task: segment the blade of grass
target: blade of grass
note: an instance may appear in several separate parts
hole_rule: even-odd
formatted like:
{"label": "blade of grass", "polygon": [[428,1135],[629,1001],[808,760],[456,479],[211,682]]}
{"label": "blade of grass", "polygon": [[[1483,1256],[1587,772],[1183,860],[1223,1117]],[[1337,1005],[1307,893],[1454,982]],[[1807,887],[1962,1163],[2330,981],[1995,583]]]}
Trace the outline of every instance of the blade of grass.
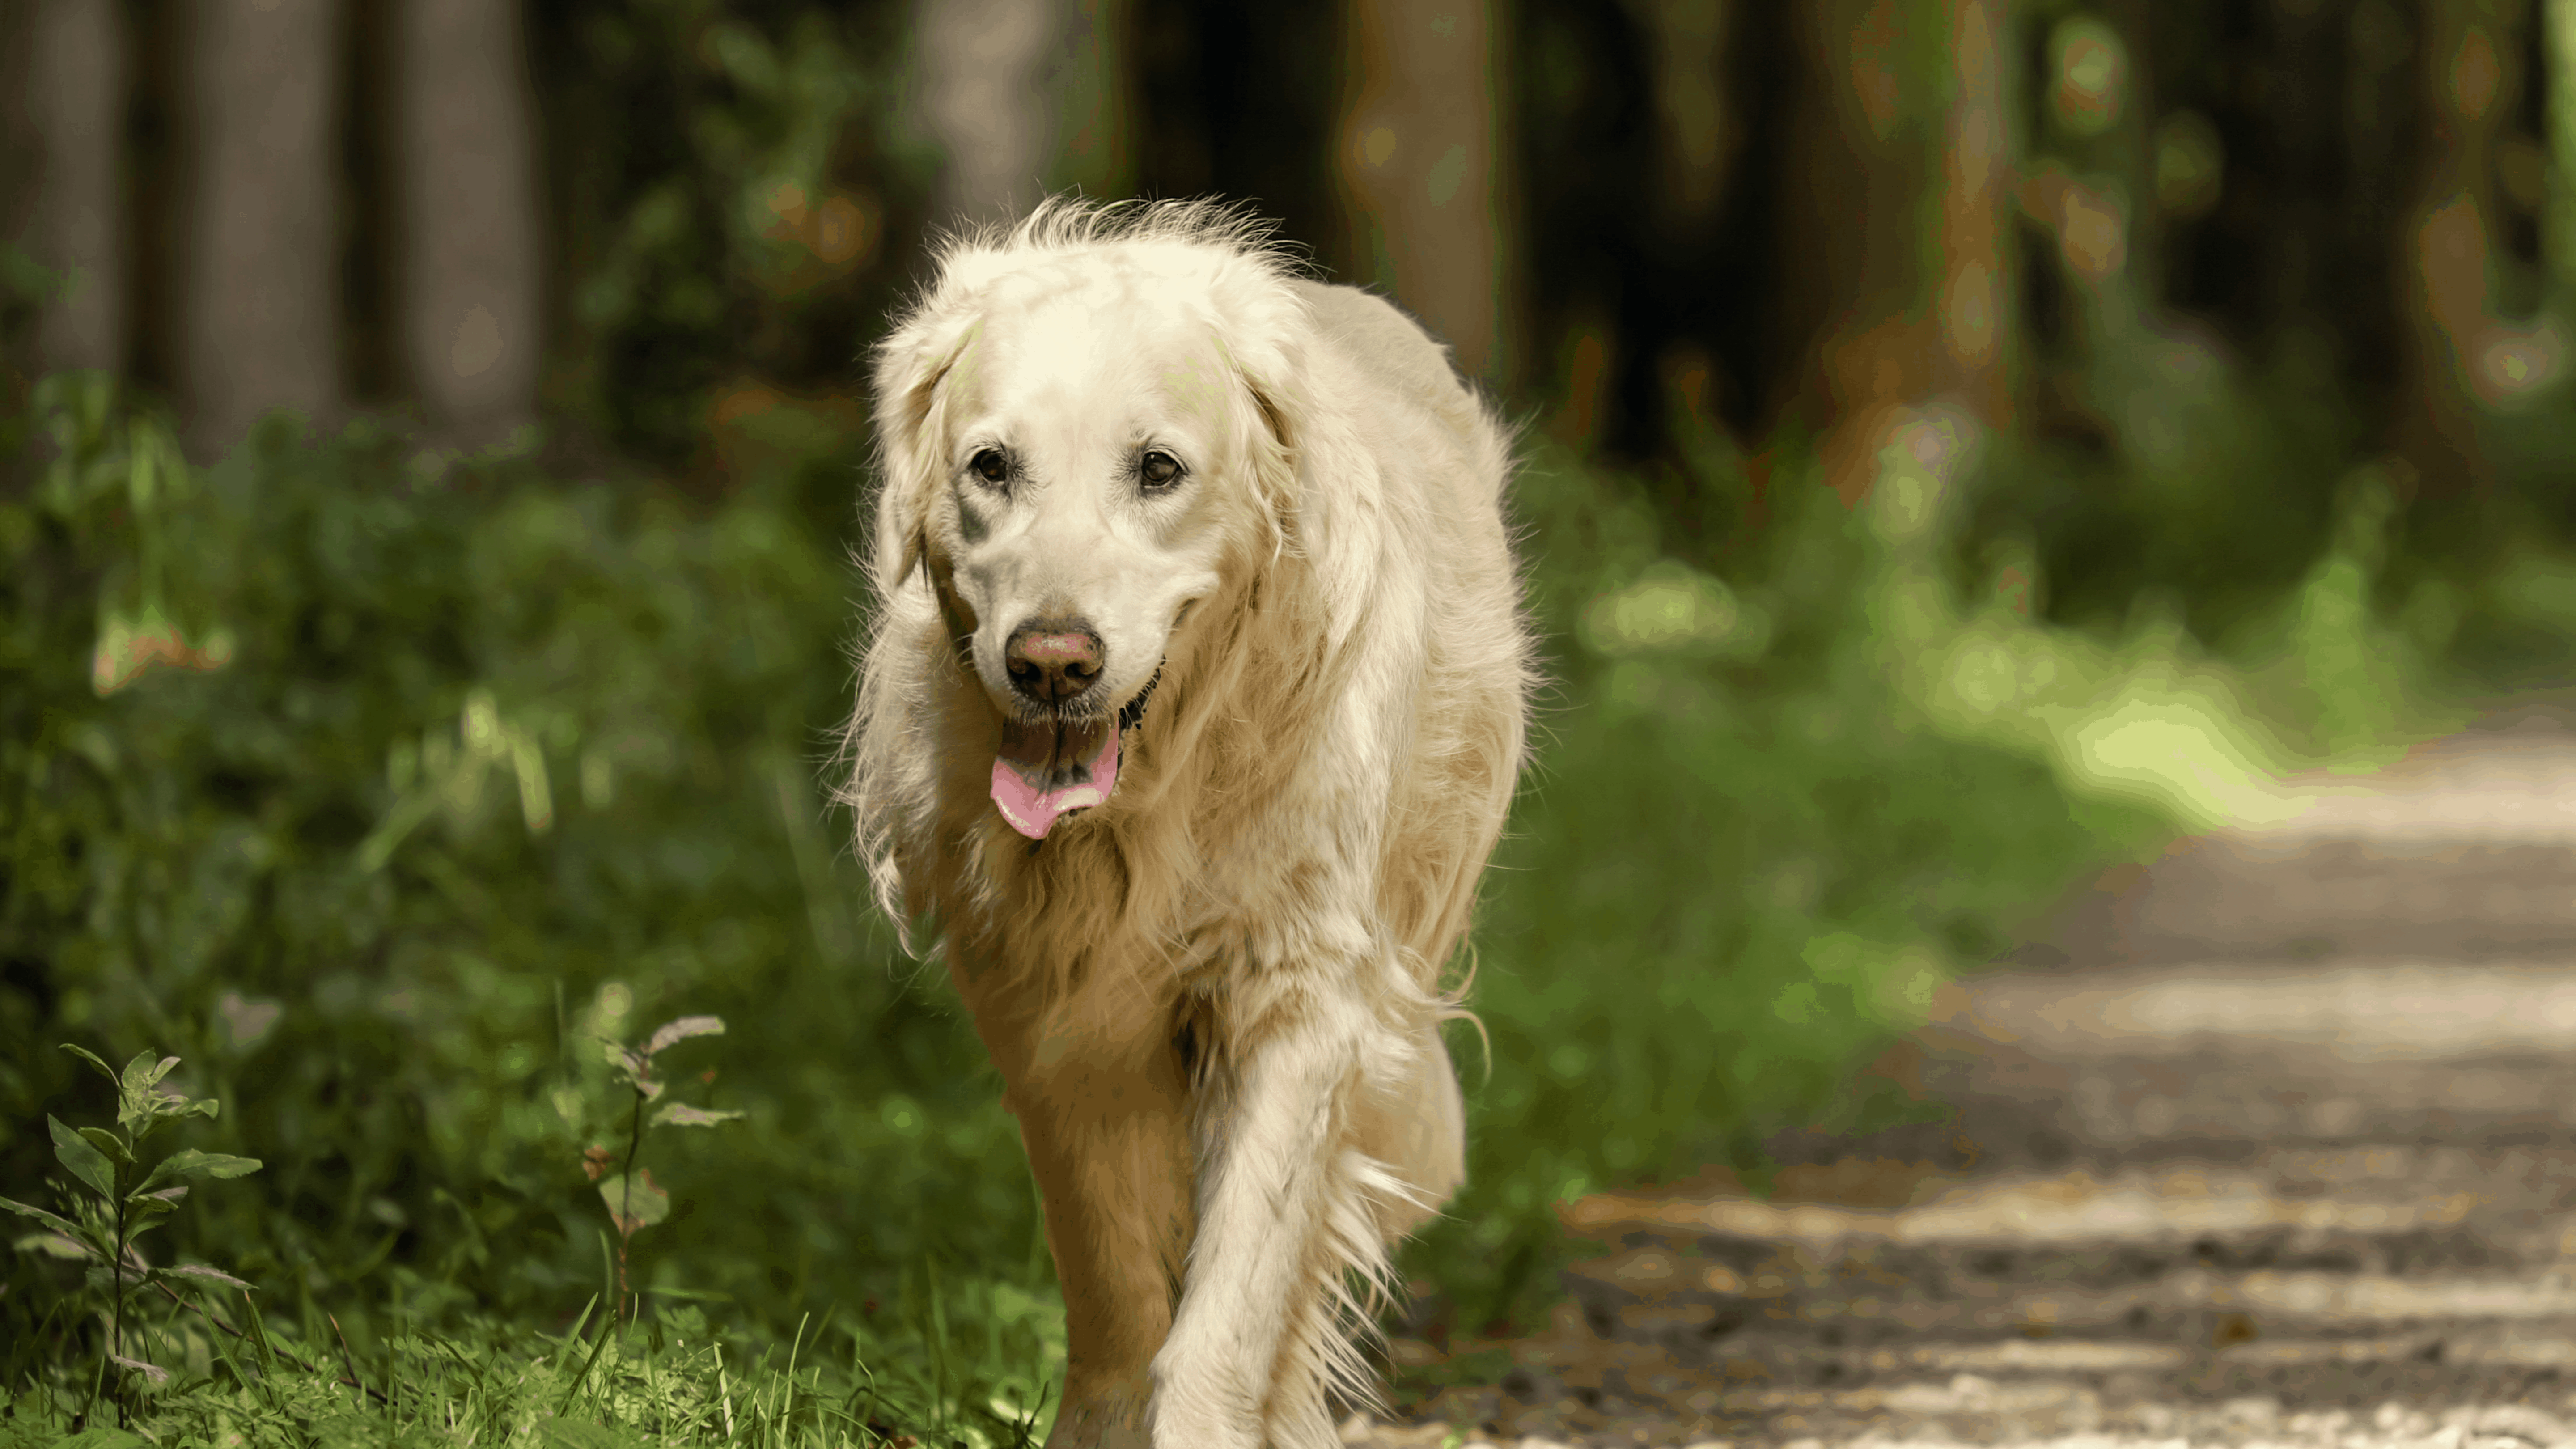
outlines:
{"label": "blade of grass", "polygon": [[942,1436],[950,1435],[951,1371],[944,1293],[939,1277],[936,1258],[925,1259],[929,1291],[935,1375],[933,1421]]}
{"label": "blade of grass", "polygon": [[572,1383],[566,1390],[557,1412],[558,1418],[569,1414],[574,1400],[612,1337],[610,1322],[603,1322],[602,1330],[594,1341],[590,1352]]}
{"label": "blade of grass", "polygon": [[554,1366],[560,1367],[561,1354],[573,1344],[579,1341],[583,1328],[601,1300],[597,1295],[588,1301],[558,1348],[557,1357],[553,1362]]}

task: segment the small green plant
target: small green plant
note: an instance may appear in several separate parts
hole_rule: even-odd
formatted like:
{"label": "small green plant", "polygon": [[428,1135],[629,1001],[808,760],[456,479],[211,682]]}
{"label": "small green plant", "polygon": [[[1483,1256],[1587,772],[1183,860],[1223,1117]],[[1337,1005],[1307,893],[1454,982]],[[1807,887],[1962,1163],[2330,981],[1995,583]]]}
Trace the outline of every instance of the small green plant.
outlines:
{"label": "small green plant", "polygon": [[637,1165],[646,1126],[712,1126],[743,1117],[740,1111],[712,1110],[674,1101],[662,1104],[647,1122],[644,1107],[662,1097],[666,1084],[653,1074],[655,1056],[667,1048],[688,1038],[723,1034],[726,1026],[719,1016],[699,1015],[674,1019],[657,1028],[640,1046],[614,1041],[603,1042],[607,1060],[618,1082],[631,1091],[628,1149],[621,1160],[599,1144],[587,1148],[583,1157],[585,1172],[597,1182],[615,1168],[615,1180],[600,1182],[600,1191],[617,1231],[617,1310],[620,1321],[632,1321],[634,1308],[628,1268],[628,1247],[636,1232],[669,1219],[671,1196]]}
{"label": "small green plant", "polygon": [[[111,1365],[156,1383],[166,1380],[167,1370],[124,1354],[129,1294],[144,1285],[216,1285],[248,1290],[250,1285],[211,1266],[150,1266],[133,1246],[136,1239],[168,1217],[190,1190],[190,1178],[240,1178],[261,1168],[259,1160],[182,1148],[145,1170],[136,1153],[139,1145],[164,1123],[191,1116],[216,1117],[220,1105],[215,1099],[192,1099],[160,1085],[181,1059],[139,1052],[120,1074],[93,1053],[69,1043],[62,1047],[95,1067],[118,1091],[117,1128],[71,1128],[48,1114],[47,1121],[58,1160],[88,1194],[62,1189],[64,1215],[0,1197],[0,1207],[34,1219],[51,1233],[44,1245],[88,1259],[91,1285],[105,1291],[110,1310],[110,1337],[99,1380],[107,1384]],[[129,1421],[128,1399],[120,1385],[114,1396],[120,1428]]]}

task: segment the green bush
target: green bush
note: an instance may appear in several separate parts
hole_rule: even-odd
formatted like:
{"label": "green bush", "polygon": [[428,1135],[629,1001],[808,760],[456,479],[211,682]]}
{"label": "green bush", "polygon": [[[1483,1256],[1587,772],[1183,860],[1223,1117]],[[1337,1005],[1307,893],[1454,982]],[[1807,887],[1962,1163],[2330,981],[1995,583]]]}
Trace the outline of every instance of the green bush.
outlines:
{"label": "green bush", "polygon": [[[53,451],[0,506],[0,1094],[0,1183],[31,1197],[51,1166],[43,1119],[97,1109],[60,1040],[121,1058],[146,1045],[185,1057],[183,1088],[227,1104],[206,1145],[268,1162],[256,1185],[173,1220],[164,1250],[226,1264],[286,1304],[329,1310],[363,1336],[378,1311],[430,1322],[463,1310],[561,1324],[601,1287],[611,1225],[581,1167],[585,1147],[623,1141],[626,1107],[595,1044],[689,1011],[724,1016],[734,1034],[693,1051],[714,1076],[691,1100],[749,1113],[725,1133],[657,1137],[654,1174],[675,1196],[672,1219],[637,1242],[636,1282],[649,1293],[713,1295],[720,1317],[787,1329],[808,1309],[894,1307],[934,1257],[959,1263],[958,1279],[1033,1283],[1033,1199],[990,1072],[962,1019],[871,919],[819,781],[849,689],[853,590],[843,548],[858,478],[853,452],[772,468],[714,507],[641,484],[559,484],[522,462],[441,460],[372,425],[310,447],[282,420],[200,478],[97,380],[55,379],[39,390],[40,429]],[[42,1357],[36,1325],[73,1279],[22,1259],[0,1304],[0,1339]]]}
{"label": "green bush", "polygon": [[[1491,1078],[1479,1092],[1475,1034],[1451,1028],[1470,1087],[1470,1186],[1411,1260],[1417,1275],[1457,1295],[1464,1329],[1530,1315],[1555,1289],[1555,1204],[1585,1191],[1682,1174],[1707,1161],[1758,1169],[1764,1134],[1836,1116],[1844,1126],[1880,1125],[1899,1104],[1851,1097],[1853,1074],[1896,1033],[1920,1023],[1937,984],[2010,946],[2009,927],[2092,870],[2160,844],[2172,830],[2168,810],[2068,789],[2040,748],[1940,727],[1908,659],[1948,646],[1961,631],[1937,557],[1955,531],[1947,516],[1908,527],[1880,501],[1851,510],[1792,458],[1771,474],[1762,529],[1737,529],[1727,557],[1672,557],[1648,485],[1542,452],[1518,493],[1553,684],[1541,708],[1538,757],[1487,889],[1473,1002],[1490,1037]],[[1688,485],[1741,519],[1757,506],[1752,479],[1740,464],[1711,460]],[[1908,623],[1909,589],[1929,588],[1940,608]],[[2063,648],[2062,636],[2014,619],[2020,634]],[[2087,682],[2088,699],[2118,695],[2105,678]]]}

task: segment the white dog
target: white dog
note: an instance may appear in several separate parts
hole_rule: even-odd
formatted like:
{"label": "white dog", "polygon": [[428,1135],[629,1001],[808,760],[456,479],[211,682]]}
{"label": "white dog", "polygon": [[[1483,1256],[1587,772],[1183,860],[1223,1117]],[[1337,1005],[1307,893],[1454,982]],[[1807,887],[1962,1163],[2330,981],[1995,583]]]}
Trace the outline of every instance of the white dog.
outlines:
{"label": "white dog", "polygon": [[883,474],[848,789],[881,904],[900,922],[935,918],[952,976],[1002,1074],[1038,1184],[1069,1318],[1071,1366],[1051,1444],[1237,1449],[1334,1443],[1327,1392],[1374,1393],[1358,1344],[1387,1273],[1387,1246],[1434,1212],[1463,1179],[1463,1111],[1438,1023],[1457,1012],[1437,980],[1461,941],[1520,768],[1533,663],[1502,511],[1508,439],[1423,330],[1373,295],[1301,280],[1241,214],[1202,203],[1100,208],[1057,201],[1012,230],[950,247],[935,283],[879,350],[874,377]]}

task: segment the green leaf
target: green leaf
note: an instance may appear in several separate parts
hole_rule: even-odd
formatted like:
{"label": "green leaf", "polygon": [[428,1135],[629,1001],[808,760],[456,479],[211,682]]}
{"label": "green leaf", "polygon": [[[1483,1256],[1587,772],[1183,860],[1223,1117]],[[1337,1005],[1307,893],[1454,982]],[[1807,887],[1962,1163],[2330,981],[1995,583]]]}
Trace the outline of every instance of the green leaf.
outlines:
{"label": "green leaf", "polygon": [[179,1279],[195,1282],[205,1286],[219,1286],[248,1291],[255,1291],[254,1285],[215,1268],[201,1265],[175,1265],[153,1268],[149,1276],[154,1280]]}
{"label": "green leaf", "polygon": [[666,1221],[671,1213],[671,1201],[667,1192],[653,1182],[650,1171],[646,1169],[629,1179],[623,1177],[601,1183],[599,1190],[622,1236],[631,1236],[635,1231]]}
{"label": "green leaf", "polygon": [[120,1087],[125,1091],[139,1096],[157,1082],[179,1060],[174,1057],[160,1060],[159,1070],[155,1070],[156,1059],[152,1051],[146,1049],[139,1052],[128,1063],[121,1076]]}
{"label": "green leaf", "polygon": [[133,1165],[134,1159],[128,1145],[120,1135],[103,1128],[78,1128],[78,1134],[113,1162],[127,1166]]}
{"label": "green leaf", "polygon": [[119,1084],[117,1073],[95,1054],[77,1045],[66,1043],[61,1045],[61,1049],[74,1054],[94,1067],[113,1084]]}
{"label": "green leaf", "polygon": [[669,1046],[692,1037],[723,1034],[727,1028],[721,1018],[710,1015],[695,1015],[675,1019],[656,1029],[644,1049],[644,1055],[648,1058]]}
{"label": "green leaf", "polygon": [[196,1149],[183,1149],[162,1160],[140,1186],[140,1190],[148,1190],[169,1179],[208,1177],[222,1179],[243,1177],[262,1168],[260,1160],[236,1156],[204,1153]]}
{"label": "green leaf", "polygon": [[710,1110],[679,1103],[673,1103],[663,1107],[653,1115],[653,1125],[690,1126],[711,1126],[743,1118],[748,1114],[739,1110]]}
{"label": "green leaf", "polygon": [[108,1159],[79,1134],[48,1114],[47,1120],[58,1158],[73,1174],[103,1196],[113,1200],[117,1194],[114,1169]]}
{"label": "green leaf", "polygon": [[57,1233],[77,1239],[81,1237],[81,1230],[70,1221],[46,1210],[5,1198],[0,1198],[0,1209],[6,1209],[35,1220]]}
{"label": "green leaf", "polygon": [[154,1054],[147,1049],[139,1052],[129,1061],[118,1079],[120,1125],[130,1128],[136,1123],[150,1118],[150,1098],[149,1075],[155,1060]]}
{"label": "green leaf", "polygon": [[215,1117],[218,1103],[211,1099],[192,1099],[150,1091],[139,1109],[136,1136],[138,1141],[147,1136],[164,1122],[191,1116]]}
{"label": "green leaf", "polygon": [[13,1246],[20,1251],[38,1251],[59,1259],[75,1261],[88,1261],[92,1255],[86,1245],[59,1232],[48,1231],[22,1236],[14,1241]]}
{"label": "green leaf", "polygon": [[129,1200],[138,1202],[146,1200],[160,1201],[173,1207],[189,1193],[190,1189],[186,1184],[150,1191],[140,1188],[130,1195]]}

